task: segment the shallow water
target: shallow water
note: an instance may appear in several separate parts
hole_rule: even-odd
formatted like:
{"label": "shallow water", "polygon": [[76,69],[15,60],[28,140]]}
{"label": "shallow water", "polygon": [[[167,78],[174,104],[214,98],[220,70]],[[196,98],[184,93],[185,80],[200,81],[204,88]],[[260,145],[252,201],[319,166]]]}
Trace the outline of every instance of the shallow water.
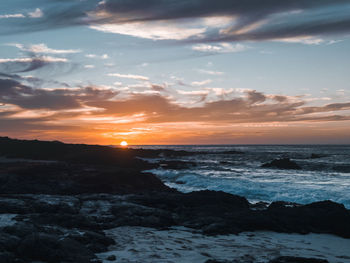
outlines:
{"label": "shallow water", "polygon": [[[331,200],[342,203],[350,209],[350,146],[328,145],[249,145],[243,146],[221,145],[219,146],[140,146],[136,148],[186,150],[194,153],[193,155],[182,157],[162,157],[149,161],[170,160],[175,160],[195,162],[195,166],[182,170],[174,170],[163,168],[150,170],[168,185],[184,192],[206,189],[223,191],[244,196],[251,201],[273,201],[280,200],[301,203],[307,203],[324,200]],[[303,168],[299,170],[286,170],[261,168],[261,165],[274,159],[288,157]],[[222,154],[226,151],[239,151],[243,153],[234,153]],[[311,154],[317,154],[319,158],[311,158]]]}

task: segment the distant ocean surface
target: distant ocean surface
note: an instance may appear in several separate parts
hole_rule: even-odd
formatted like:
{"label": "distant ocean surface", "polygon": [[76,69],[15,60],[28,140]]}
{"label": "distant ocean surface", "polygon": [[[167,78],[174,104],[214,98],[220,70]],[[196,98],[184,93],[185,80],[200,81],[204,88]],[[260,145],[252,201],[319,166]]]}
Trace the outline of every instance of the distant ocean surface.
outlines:
{"label": "distant ocean surface", "polygon": [[[280,200],[301,203],[303,204],[323,200],[330,200],[341,203],[350,209],[350,145],[343,146],[339,145],[244,145],[195,146],[130,146],[133,148],[182,150],[194,153],[189,156],[173,157],[160,157],[156,159],[147,159],[151,162],[158,162],[164,160],[171,161],[176,160],[197,163],[189,168],[177,170],[162,168],[150,170],[169,186],[184,192],[207,189],[221,191],[244,196],[251,202],[264,201],[270,202]],[[261,168],[261,164],[280,158],[288,157],[300,166],[302,170],[289,170]],[[238,150],[240,153],[231,153]],[[222,154],[230,151],[230,153]]]}

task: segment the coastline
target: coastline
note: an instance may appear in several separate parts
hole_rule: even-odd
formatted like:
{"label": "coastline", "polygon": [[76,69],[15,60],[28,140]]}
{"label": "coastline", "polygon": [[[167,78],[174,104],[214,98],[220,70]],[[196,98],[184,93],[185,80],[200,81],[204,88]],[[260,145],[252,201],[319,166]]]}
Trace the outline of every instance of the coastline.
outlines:
{"label": "coastline", "polygon": [[[52,262],[105,262],[114,252],[115,256],[108,259],[117,262],[204,262],[208,260],[220,260],[215,262],[269,262],[280,256],[295,256],[325,259],[329,262],[347,262],[350,257],[346,251],[340,251],[349,245],[350,235],[350,212],[343,205],[328,201],[324,201],[303,205],[285,202],[274,202],[270,204],[251,204],[244,197],[216,191],[200,191],[188,193],[181,193],[166,186],[154,175],[143,171],[155,166],[136,157],[157,156],[162,151],[113,149],[106,147],[82,145],[68,145],[56,142],[22,141],[1,138],[0,143],[1,160],[0,167],[0,222],[0,230],[2,237],[0,241],[0,261],[24,263],[33,261]],[[185,154],[187,153],[166,151],[165,154]],[[187,243],[187,248],[181,249],[181,242]],[[332,245],[324,246],[327,241],[333,241]],[[271,247],[271,253],[265,254]]]}

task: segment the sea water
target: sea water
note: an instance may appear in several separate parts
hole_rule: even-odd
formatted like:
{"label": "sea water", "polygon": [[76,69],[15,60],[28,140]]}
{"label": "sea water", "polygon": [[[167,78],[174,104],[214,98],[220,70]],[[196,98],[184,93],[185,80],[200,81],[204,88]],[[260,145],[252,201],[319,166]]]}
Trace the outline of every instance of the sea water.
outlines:
{"label": "sea water", "polygon": [[[207,189],[226,192],[244,196],[251,202],[264,201],[270,202],[280,200],[304,204],[324,200],[330,200],[341,203],[350,209],[350,145],[247,145],[216,145],[205,146],[201,145],[181,146],[134,146],[134,148],[184,150],[192,153],[191,155],[178,157],[168,157],[160,156],[150,162],[163,161],[174,161],[193,162],[197,164],[184,169],[175,170],[162,167],[150,171],[155,174],[166,184],[183,192]],[[260,165],[278,158],[289,158],[294,161],[300,166],[302,170],[293,170],[264,168]]]}

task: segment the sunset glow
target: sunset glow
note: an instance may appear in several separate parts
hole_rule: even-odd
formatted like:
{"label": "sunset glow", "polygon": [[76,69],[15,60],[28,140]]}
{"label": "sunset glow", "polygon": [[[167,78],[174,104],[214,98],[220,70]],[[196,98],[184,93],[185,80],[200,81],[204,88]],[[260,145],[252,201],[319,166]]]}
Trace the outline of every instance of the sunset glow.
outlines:
{"label": "sunset glow", "polygon": [[125,147],[129,146],[127,145],[129,144],[125,141],[122,141],[120,144],[120,146]]}
{"label": "sunset glow", "polygon": [[309,5],[300,3],[291,4],[280,1],[251,5],[242,1],[207,1],[203,6],[200,1],[176,1],[172,6],[165,1],[150,1],[145,9],[138,1],[74,1],[74,5],[67,1],[22,1],[20,6],[14,1],[4,0],[0,14],[0,135],[28,139],[39,139],[111,145],[118,145],[122,137],[136,144],[213,144],[350,143],[350,73],[350,44],[348,20],[350,5],[343,2],[315,1]]}

